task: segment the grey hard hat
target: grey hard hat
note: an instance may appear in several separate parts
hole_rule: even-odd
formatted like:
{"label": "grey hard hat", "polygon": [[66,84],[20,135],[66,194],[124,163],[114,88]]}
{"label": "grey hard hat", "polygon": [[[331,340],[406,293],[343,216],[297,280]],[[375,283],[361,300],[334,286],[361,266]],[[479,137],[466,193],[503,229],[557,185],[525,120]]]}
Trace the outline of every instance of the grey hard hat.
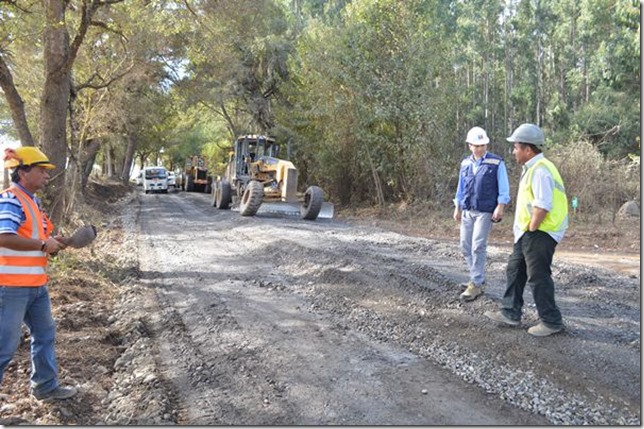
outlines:
{"label": "grey hard hat", "polygon": [[543,132],[539,127],[533,124],[528,123],[524,123],[514,130],[511,136],[507,138],[507,141],[511,142],[532,144],[536,146],[540,146],[544,145],[545,140]]}

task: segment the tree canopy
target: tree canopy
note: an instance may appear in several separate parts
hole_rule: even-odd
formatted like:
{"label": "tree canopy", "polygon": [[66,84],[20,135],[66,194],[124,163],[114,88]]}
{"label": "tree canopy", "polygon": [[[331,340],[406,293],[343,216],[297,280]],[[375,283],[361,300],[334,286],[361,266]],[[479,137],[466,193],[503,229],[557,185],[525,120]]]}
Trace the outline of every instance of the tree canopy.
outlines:
{"label": "tree canopy", "polygon": [[[493,141],[490,149],[507,157],[510,146],[505,139],[523,121],[538,124],[546,133],[548,147],[568,153],[573,145],[582,146],[608,161],[621,162],[640,154],[640,4],[631,0],[277,0],[152,0],[145,2],[122,2],[118,0],[51,0],[43,2],[0,0],[0,120],[14,124],[8,132],[24,145],[40,145],[61,168],[54,189],[83,189],[94,164],[100,164],[103,174],[128,181],[133,166],[161,162],[171,169],[192,154],[204,154],[215,171],[224,159],[234,138],[239,134],[262,133],[274,135],[287,146],[304,182],[320,184],[334,201],[345,204],[423,201],[450,202],[455,187],[456,167],[465,150],[464,139],[469,127],[483,126]],[[49,200],[62,213],[74,202],[73,194],[58,202],[60,192],[52,191]]]}

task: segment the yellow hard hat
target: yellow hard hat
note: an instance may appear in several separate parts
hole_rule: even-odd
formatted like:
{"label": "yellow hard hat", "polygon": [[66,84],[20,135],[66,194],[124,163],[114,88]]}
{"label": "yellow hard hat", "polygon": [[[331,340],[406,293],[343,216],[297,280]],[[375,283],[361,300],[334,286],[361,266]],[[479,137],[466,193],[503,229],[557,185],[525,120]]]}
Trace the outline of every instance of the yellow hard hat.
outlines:
{"label": "yellow hard hat", "polygon": [[25,146],[14,149],[9,148],[5,149],[4,164],[4,168],[12,169],[22,165],[23,166],[40,166],[49,169],[55,169],[56,167],[51,163],[46,155],[42,151],[35,147],[31,146]]}

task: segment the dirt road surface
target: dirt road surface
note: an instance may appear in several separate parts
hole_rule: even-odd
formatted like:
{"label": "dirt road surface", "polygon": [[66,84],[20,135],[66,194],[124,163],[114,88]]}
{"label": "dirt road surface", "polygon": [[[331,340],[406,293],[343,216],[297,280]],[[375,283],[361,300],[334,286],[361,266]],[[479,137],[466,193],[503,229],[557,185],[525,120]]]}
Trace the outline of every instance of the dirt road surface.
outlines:
{"label": "dirt road surface", "polygon": [[[502,293],[507,249],[489,249],[488,288],[484,296],[472,303],[459,302],[459,283],[466,280],[464,266],[455,243],[439,242],[331,220],[308,221],[272,216],[241,217],[238,212],[216,210],[205,193],[171,193],[167,195],[141,195],[127,208],[139,261],[140,279],[123,298],[120,323],[141,322],[120,363],[123,391],[116,390],[105,400],[112,412],[105,417],[105,423],[156,423],[248,425],[530,425],[553,424],[640,424],[640,278],[556,260],[554,268],[559,300],[566,326],[565,332],[548,338],[532,338],[525,330],[538,321],[529,291],[522,325],[518,328],[503,328],[483,318],[484,311],[497,308]],[[147,384],[155,399],[139,399],[138,410],[130,412],[125,405],[137,383]]]}
{"label": "dirt road surface", "polygon": [[241,217],[238,212],[214,209],[207,194],[176,192],[158,195],[135,192],[106,208],[108,216],[94,245],[68,260],[54,264],[58,280],[51,286],[62,382],[78,386],[80,394],[70,400],[47,404],[29,397],[29,349],[27,336],[5,376],[0,394],[0,424],[163,425],[560,425],[641,425],[640,302],[639,258],[618,257],[598,269],[589,253],[563,251],[556,255],[553,271],[566,330],[548,338],[533,338],[525,331],[538,320],[529,290],[521,327],[501,327],[483,317],[484,311],[497,309],[504,287],[508,245],[490,246],[486,294],[470,304],[459,301],[460,283],[468,279],[456,240],[416,237],[379,227],[340,220],[309,221],[271,216]]}

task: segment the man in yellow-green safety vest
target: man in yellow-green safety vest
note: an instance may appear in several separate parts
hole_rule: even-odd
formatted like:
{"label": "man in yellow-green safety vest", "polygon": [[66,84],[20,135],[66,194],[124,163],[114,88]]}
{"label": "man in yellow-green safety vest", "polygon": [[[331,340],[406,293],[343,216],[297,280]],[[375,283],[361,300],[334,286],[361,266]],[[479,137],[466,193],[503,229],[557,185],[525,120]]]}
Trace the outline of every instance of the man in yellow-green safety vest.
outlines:
{"label": "man in yellow-green safety vest", "polygon": [[542,130],[534,124],[522,124],[506,139],[514,144],[513,153],[517,162],[523,166],[516,203],[515,219],[513,227],[514,237],[513,251],[509,258],[506,271],[507,283],[500,311],[484,313],[486,317],[500,323],[513,326],[520,325],[523,303],[523,294],[526,283],[531,287],[534,300],[540,320],[538,324],[528,329],[529,334],[539,337],[547,336],[559,332],[563,329],[562,315],[555,302],[551,266],[556,246],[562,240],[568,225],[568,204],[563,182],[557,169],[552,162],[545,158],[542,152],[545,139]]}

